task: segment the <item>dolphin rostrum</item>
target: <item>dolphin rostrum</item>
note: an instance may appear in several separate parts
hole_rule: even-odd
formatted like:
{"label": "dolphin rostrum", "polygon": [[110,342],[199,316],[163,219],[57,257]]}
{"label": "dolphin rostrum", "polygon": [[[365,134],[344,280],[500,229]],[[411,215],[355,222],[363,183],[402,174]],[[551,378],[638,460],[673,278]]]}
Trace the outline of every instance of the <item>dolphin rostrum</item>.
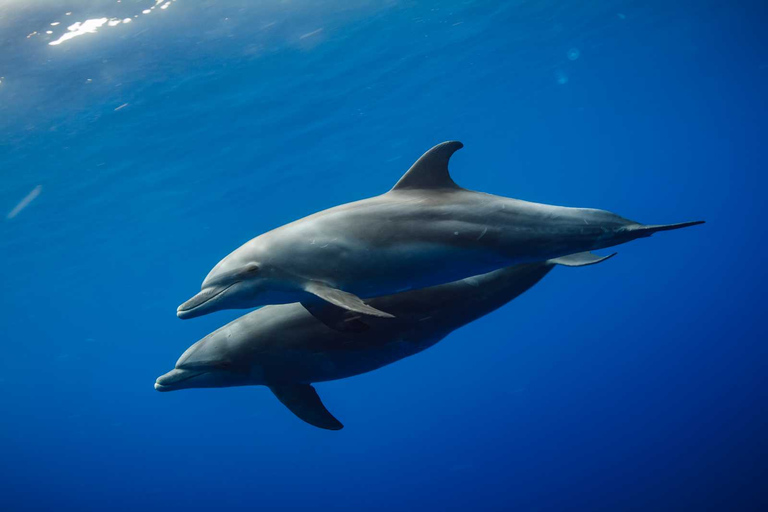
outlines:
{"label": "dolphin rostrum", "polygon": [[516,264],[542,261],[552,258],[613,246],[661,231],[676,229],[702,223],[694,222],[666,225],[643,225],[607,211],[546,205],[470,191],[457,186],[449,175],[448,162],[453,153],[464,145],[452,140],[435,146],[418,159],[391,191],[382,195],[328,209],[270,231],[251,240],[221,260],[206,277],[198,294],[178,307],[177,314],[182,320],[224,309],[250,308],[270,304],[301,302],[315,315],[327,314],[320,319],[331,325],[339,314],[318,306],[324,302],[367,316],[392,317],[391,312],[368,305],[361,299],[442,284]]}
{"label": "dolphin rostrum", "polygon": [[[497,309],[529,289],[547,274],[555,264],[582,266],[600,262],[612,256],[574,255],[539,263],[522,264],[446,284],[376,298],[366,301],[372,307],[393,312],[393,319],[369,317],[356,329],[332,329],[314,317],[299,303],[269,306],[250,312],[210,334],[187,349],[172,370],[156,380],[155,390],[171,391],[180,389],[264,385],[269,387],[279,400],[301,419],[317,427],[334,430],[342,429],[342,425],[324,406],[311,383],[345,378],[374,370],[429,348],[454,330]],[[358,323],[359,315],[345,311],[341,322]],[[336,308],[330,305],[319,307]]]}

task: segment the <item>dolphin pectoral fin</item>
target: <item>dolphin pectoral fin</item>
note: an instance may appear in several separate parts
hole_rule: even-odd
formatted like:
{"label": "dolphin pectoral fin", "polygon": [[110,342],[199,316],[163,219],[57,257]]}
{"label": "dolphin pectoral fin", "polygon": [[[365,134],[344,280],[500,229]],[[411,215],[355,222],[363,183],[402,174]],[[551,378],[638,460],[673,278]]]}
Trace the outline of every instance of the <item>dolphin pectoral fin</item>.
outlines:
{"label": "dolphin pectoral fin", "polygon": [[448,163],[453,153],[462,148],[463,144],[457,141],[448,141],[435,146],[422,155],[400,179],[392,190],[413,189],[455,189],[459,188],[449,175]]}
{"label": "dolphin pectoral fin", "polygon": [[362,320],[363,315],[338,307],[318,298],[300,302],[308,312],[318,320],[330,328],[342,332],[352,332],[356,333],[363,332],[371,328],[366,322]]}
{"label": "dolphin pectoral fin", "polygon": [[270,389],[282,404],[286,406],[289,410],[299,418],[309,424],[319,428],[330,430],[340,430],[344,426],[327,410],[313,386],[306,384],[281,384],[269,386]]}
{"label": "dolphin pectoral fin", "polygon": [[561,265],[571,267],[579,267],[597,264],[607,260],[618,254],[615,252],[606,256],[601,256],[588,252],[582,252],[547,260],[547,262],[554,265]]}
{"label": "dolphin pectoral fin", "polygon": [[386,318],[395,318],[390,314],[376,309],[368,305],[360,298],[353,294],[332,287],[317,281],[311,281],[305,286],[304,290],[330,303],[344,309],[365,315]]}

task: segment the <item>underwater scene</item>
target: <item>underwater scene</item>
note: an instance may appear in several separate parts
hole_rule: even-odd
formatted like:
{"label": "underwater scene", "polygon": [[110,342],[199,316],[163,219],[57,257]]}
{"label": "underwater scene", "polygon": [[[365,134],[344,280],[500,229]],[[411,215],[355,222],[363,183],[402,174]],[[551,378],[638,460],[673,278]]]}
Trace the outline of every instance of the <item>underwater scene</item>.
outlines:
{"label": "underwater scene", "polygon": [[765,191],[768,185],[768,3],[694,1],[280,0],[0,0],[0,270],[2,277],[0,384],[0,511],[531,511],[768,510],[768,355]]}

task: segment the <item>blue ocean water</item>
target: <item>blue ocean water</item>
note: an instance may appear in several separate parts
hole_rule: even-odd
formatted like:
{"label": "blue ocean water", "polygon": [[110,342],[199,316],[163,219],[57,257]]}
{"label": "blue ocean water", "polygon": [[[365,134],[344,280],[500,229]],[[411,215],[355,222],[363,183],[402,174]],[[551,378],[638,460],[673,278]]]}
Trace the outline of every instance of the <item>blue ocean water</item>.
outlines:
{"label": "blue ocean water", "polygon": [[[0,510],[532,510],[765,510],[766,448],[765,208],[768,62],[765,3],[585,1],[190,1],[7,1],[0,5],[0,265],[2,276],[0,395]],[[450,162],[455,181],[468,188],[550,204],[603,208],[650,224],[705,219],[708,224],[620,246],[612,261],[582,269],[559,268],[520,298],[420,354],[369,374],[315,386],[328,407],[346,426],[339,432],[320,431],[296,419],[264,388],[200,389],[158,394],[152,385],[193,342],[244,312],[226,311],[187,321],[177,320],[174,308],[195,293],[208,270],[227,253],[258,234],[318,210],[385,192],[428,147],[452,138],[466,145]]]}

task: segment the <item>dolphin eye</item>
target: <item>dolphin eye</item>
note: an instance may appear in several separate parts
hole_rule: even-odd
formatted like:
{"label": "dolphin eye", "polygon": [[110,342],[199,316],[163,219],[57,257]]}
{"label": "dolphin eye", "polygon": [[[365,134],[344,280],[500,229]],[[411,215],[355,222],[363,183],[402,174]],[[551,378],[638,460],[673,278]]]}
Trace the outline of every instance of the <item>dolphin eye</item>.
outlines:
{"label": "dolphin eye", "polygon": [[249,263],[244,267],[243,272],[245,274],[252,275],[258,273],[259,269],[259,268],[258,264],[254,263]]}

